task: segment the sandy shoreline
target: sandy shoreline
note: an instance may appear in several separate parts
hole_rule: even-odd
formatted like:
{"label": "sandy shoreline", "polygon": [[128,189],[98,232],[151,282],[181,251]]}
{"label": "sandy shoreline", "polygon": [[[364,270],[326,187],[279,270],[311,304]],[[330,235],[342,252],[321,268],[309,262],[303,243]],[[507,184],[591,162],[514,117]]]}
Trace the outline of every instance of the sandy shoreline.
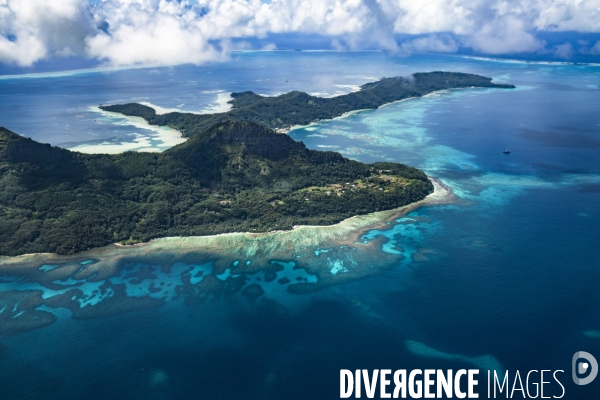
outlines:
{"label": "sandy shoreline", "polygon": [[152,108],[158,116],[174,112],[184,114],[194,114],[199,115],[210,114],[225,113],[232,110],[232,105],[228,102],[234,99],[231,96],[231,92],[221,91],[215,91],[216,99],[210,103],[204,108],[198,111],[188,110],[181,108],[167,108],[146,101],[142,101],[137,104],[139,104]]}
{"label": "sandy shoreline", "polygon": [[288,133],[293,130],[310,127],[321,122],[326,121],[333,121],[343,119],[353,115],[368,111],[373,111],[381,109],[399,103],[411,100],[430,97],[430,96],[446,92],[449,92],[453,90],[471,89],[473,88],[454,88],[452,89],[443,89],[431,92],[426,94],[422,96],[415,96],[406,98],[383,104],[376,108],[361,109],[349,111],[342,114],[334,118],[314,121],[306,125],[296,125],[286,128],[280,128],[276,129],[276,132],[281,133]]}
{"label": "sandy shoreline", "polygon": [[[120,113],[107,111],[103,110],[98,107],[93,106],[88,108],[88,111],[100,114],[101,117],[110,118],[121,121],[118,125],[127,125],[150,132],[147,134],[135,134],[135,139],[129,141],[124,138],[116,142],[107,141],[94,144],[81,144],[68,148],[72,151],[88,154],[119,154],[127,151],[148,152],[160,152],[184,142],[188,140],[181,131],[167,126],[151,125],[144,118],[133,116],[128,116]],[[189,111],[173,108],[165,108],[145,101],[138,103],[153,108],[158,116],[172,112],[198,114],[196,115],[224,113],[232,110],[232,105],[228,103],[231,99],[231,92],[216,92],[216,99],[201,111]]]}
{"label": "sandy shoreline", "polygon": [[106,111],[94,106],[89,108],[88,111],[100,114],[101,117],[110,118],[121,121],[115,125],[121,125],[130,126],[148,131],[148,134],[135,134],[135,140],[126,141],[125,138],[117,142],[105,142],[94,144],[82,144],[68,148],[71,151],[89,154],[119,154],[127,151],[148,152],[160,152],[166,149],[187,141],[180,131],[166,126],[151,125],[144,119],[140,117],[128,116],[118,113]]}

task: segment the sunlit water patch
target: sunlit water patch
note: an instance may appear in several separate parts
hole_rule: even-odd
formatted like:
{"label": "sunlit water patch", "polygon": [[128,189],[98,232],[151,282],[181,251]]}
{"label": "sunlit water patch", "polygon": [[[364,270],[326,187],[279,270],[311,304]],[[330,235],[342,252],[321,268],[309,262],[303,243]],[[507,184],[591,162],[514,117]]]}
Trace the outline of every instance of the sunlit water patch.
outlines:
{"label": "sunlit water patch", "polygon": [[528,91],[536,88],[527,86],[515,90],[477,89],[442,91],[420,98],[401,101],[376,110],[352,114],[330,121],[322,121],[309,126],[296,128],[289,133],[295,138],[304,141],[310,146],[321,148],[336,147],[339,152],[349,157],[364,161],[378,161],[382,160],[400,162],[423,169],[429,175],[441,178],[462,199],[479,202],[481,206],[497,206],[506,204],[527,189],[573,186],[600,182],[600,174],[576,175],[565,173],[550,180],[540,175],[522,173],[518,162],[510,164],[510,155],[502,155],[503,148],[497,148],[494,157],[504,157],[499,169],[514,169],[515,174],[492,170],[478,161],[481,157],[443,143],[457,136],[458,132],[448,132],[444,126],[432,121],[432,116],[451,112],[448,106],[453,103],[478,102],[494,102],[490,97],[501,96],[505,98],[518,91]]}
{"label": "sunlit water patch", "polygon": [[494,356],[489,355],[485,355],[473,357],[457,354],[451,354],[435,349],[417,341],[407,340],[405,343],[408,350],[413,354],[422,357],[441,360],[456,361],[460,361],[468,363],[475,367],[485,371],[495,371],[501,380],[503,378],[505,372],[500,363]]}

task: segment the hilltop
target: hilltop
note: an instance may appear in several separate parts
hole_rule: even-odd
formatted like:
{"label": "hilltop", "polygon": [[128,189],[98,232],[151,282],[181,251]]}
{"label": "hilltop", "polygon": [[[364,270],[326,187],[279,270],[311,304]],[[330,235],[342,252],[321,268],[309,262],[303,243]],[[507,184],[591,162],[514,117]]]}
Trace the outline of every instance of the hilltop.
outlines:
{"label": "hilltop", "polygon": [[186,142],[159,154],[129,152],[116,155],[92,155],[77,153],[24,138],[4,128],[0,128],[0,255],[14,255],[37,252],[68,254],[117,242],[129,244],[166,236],[207,235],[228,232],[261,232],[290,229],[295,225],[329,225],[354,215],[399,207],[422,199],[434,189],[423,172],[401,164],[391,163],[365,164],[344,158],[338,153],[309,150],[302,143],[252,122],[225,121],[197,134]]}
{"label": "hilltop", "polygon": [[375,108],[390,102],[427,94],[437,90],[470,87],[510,88],[514,86],[492,84],[490,78],[461,73],[431,72],[404,78],[387,78],[361,86],[361,91],[331,98],[318,98],[298,91],[275,97],[264,97],[250,92],[232,93],[232,110],[226,113],[204,115],[177,113],[159,115],[151,108],[137,104],[102,106],[104,110],[142,117],[152,124],[167,125],[180,129],[189,140],[162,153],[83,154],[36,142],[0,127],[0,255],[46,252],[69,254],[113,243],[131,244],[167,236],[197,236],[231,232],[264,232],[290,229],[296,225],[330,225],[352,216],[396,208],[421,200],[433,191],[433,186],[422,171],[397,163],[366,164],[344,158],[339,153],[309,150],[304,144],[274,130],[338,116],[353,110]]}

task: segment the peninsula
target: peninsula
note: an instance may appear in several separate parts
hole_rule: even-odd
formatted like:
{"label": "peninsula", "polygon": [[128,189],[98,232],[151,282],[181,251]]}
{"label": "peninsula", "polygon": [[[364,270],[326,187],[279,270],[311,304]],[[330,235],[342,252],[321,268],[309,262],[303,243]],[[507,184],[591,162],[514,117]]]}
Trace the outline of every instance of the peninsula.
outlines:
{"label": "peninsula", "polygon": [[304,144],[273,130],[333,117],[355,109],[374,108],[386,103],[453,87],[513,87],[492,84],[490,79],[468,74],[432,73],[414,75],[414,79],[391,78],[365,85],[361,91],[330,99],[323,99],[296,92],[272,98],[262,97],[249,92],[234,95],[234,109],[228,113],[205,115],[173,113],[158,116],[151,108],[136,104],[108,106],[103,109],[144,117],[151,124],[170,125],[182,130],[189,140],[162,153],[83,154],[36,142],[0,127],[0,256],[44,252],[70,254],[113,243],[132,244],[166,236],[199,236],[230,232],[265,232],[290,229],[296,225],[329,225],[355,215],[393,209],[421,200],[433,191],[433,185],[422,171],[397,163],[366,164],[344,158],[339,153],[310,150]]}
{"label": "peninsula", "polygon": [[296,125],[306,125],[319,120],[331,119],[352,111],[378,108],[382,105],[413,97],[420,97],[439,90],[466,88],[514,88],[513,85],[491,83],[491,78],[465,73],[441,72],[431,72],[429,73],[415,73],[410,78],[402,77],[384,78],[378,81],[362,85],[360,91],[329,98],[323,98],[312,96],[306,93],[294,91],[279,96],[271,97],[261,96],[251,92],[232,93],[232,110],[225,113],[199,114],[173,112],[159,115],[150,107],[135,103],[100,106],[102,110],[120,113],[124,115],[142,117],[151,125],[169,126],[182,132],[183,136],[188,137],[207,129],[214,124],[228,120],[244,122],[254,122],[275,130],[285,130]]}

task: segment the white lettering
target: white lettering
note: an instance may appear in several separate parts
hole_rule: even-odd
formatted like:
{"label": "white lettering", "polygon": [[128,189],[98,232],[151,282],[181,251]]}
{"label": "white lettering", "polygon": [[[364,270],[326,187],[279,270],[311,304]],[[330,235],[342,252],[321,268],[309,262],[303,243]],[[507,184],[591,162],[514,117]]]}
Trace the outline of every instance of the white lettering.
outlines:
{"label": "white lettering", "polygon": [[538,372],[538,370],[530,370],[527,375],[526,382],[527,396],[531,398],[537,398],[539,394],[539,385],[536,381],[532,384],[535,388],[535,396],[532,396],[529,390],[529,377],[532,372]]}
{"label": "white lettering", "polygon": [[430,369],[426,369],[424,372],[424,398],[435,398],[435,394],[430,392],[430,388],[435,382],[431,377],[432,374],[435,374],[435,370]]}
{"label": "white lettering", "polygon": [[560,396],[552,396],[555,398],[560,398],[564,397],[565,393],[565,389],[564,387],[558,379],[557,380],[556,373],[559,372],[563,372],[564,374],[564,370],[558,370],[554,372],[553,376],[557,383],[561,386],[562,390],[562,395]]}
{"label": "white lettering", "polygon": [[465,398],[467,393],[461,392],[460,387],[460,378],[464,375],[466,375],[466,370],[462,369],[456,373],[454,381],[454,388],[457,398]]}
{"label": "white lettering", "polygon": [[406,370],[396,370],[393,377],[394,381],[395,387],[393,394],[393,398],[398,398],[399,396],[400,388],[402,391],[401,398],[406,398],[407,394],[406,381]]}
{"label": "white lettering", "polygon": [[[422,396],[422,384],[421,380],[417,380],[415,383],[415,376],[417,375],[421,375],[422,371],[419,369],[415,370],[412,370],[409,376],[409,384],[408,382],[409,389],[409,393],[412,398],[421,398]],[[415,390],[415,385],[417,388],[416,392]]]}
{"label": "white lettering", "polygon": [[351,371],[347,370],[340,370],[340,398],[348,398],[352,395],[354,382],[353,381],[353,376]]}
{"label": "white lettering", "polygon": [[498,386],[501,394],[504,389],[504,388],[506,384],[506,396],[508,399],[508,376],[509,372],[507,370],[506,372],[501,386],[500,384],[495,370],[494,373],[494,398],[496,398],[496,386]]}
{"label": "white lettering", "polygon": [[447,380],[442,370],[437,370],[437,397],[442,399],[442,389],[443,389],[447,397],[451,398],[453,393],[452,390],[452,370],[447,370],[448,375]]}
{"label": "white lettering", "polygon": [[387,369],[382,369],[380,375],[380,398],[390,398],[391,394],[387,392],[387,387],[390,383],[390,379],[387,379],[387,375],[391,374],[391,370]]}
{"label": "white lettering", "polygon": [[373,372],[372,380],[370,379],[369,378],[368,374],[368,370],[363,370],[363,377],[365,388],[365,392],[367,397],[370,398],[374,398],[375,393],[376,389],[378,374],[379,374],[379,370],[375,369]]}
{"label": "white lettering", "polygon": [[[373,400],[378,392],[381,399],[399,398],[406,399],[407,397],[415,399],[453,398],[464,399],[479,398],[478,388],[480,369],[461,369],[455,372],[451,370],[431,369],[400,370],[382,369],[367,370],[367,369],[353,371],[345,369],[340,369],[340,399],[347,399],[351,397],[360,398],[363,384],[366,397]],[[516,370],[512,385],[510,386],[509,371],[493,371],[493,381],[491,377],[493,370],[488,370],[487,383],[488,399],[502,397],[504,393],[507,398],[539,399],[563,399],[566,393],[565,387],[559,379],[558,373],[564,373],[564,370],[529,370],[524,383],[520,371]],[[560,394],[550,393],[555,385],[550,381],[545,381],[544,373],[553,372],[554,381],[559,385],[562,390]],[[540,373],[540,381],[537,381],[536,373]],[[461,383],[464,375],[466,382]],[[493,394],[490,392],[493,385]],[[391,387],[393,383],[393,392]]]}
{"label": "white lettering", "polygon": [[[523,386],[519,371],[517,369],[516,373],[511,392],[510,397],[511,398],[512,398],[515,391],[515,390],[520,391],[522,392],[523,396],[523,398],[526,398],[525,394],[525,390],[523,387]],[[517,380],[519,382],[520,388],[516,389]]]}
{"label": "white lettering", "polygon": [[541,398],[550,398],[550,396],[545,397],[544,394],[544,384],[547,383],[551,383],[548,381],[549,382],[544,382],[544,372],[552,372],[549,370],[541,370],[541,385],[540,383],[541,389]]}
{"label": "white lettering", "polygon": [[459,399],[463,399],[468,396],[465,392],[461,392],[460,389],[460,377],[467,374],[467,371],[463,369],[459,369],[455,376],[454,377],[454,392]]}
{"label": "white lettering", "polygon": [[479,370],[469,370],[468,373],[468,398],[478,398],[479,396],[480,395],[474,393],[474,388],[478,383],[478,381],[474,379],[474,376],[479,374]]}

